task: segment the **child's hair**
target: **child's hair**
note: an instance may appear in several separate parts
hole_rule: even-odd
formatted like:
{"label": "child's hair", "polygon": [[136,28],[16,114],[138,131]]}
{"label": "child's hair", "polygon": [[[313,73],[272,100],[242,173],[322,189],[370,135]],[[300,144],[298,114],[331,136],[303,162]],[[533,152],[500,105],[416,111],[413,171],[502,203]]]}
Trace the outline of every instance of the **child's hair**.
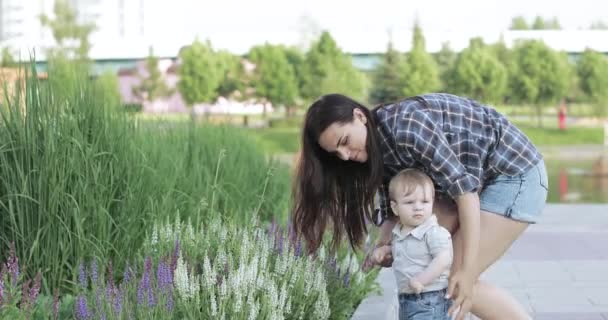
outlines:
{"label": "child's hair", "polygon": [[409,168],[401,171],[396,175],[392,178],[389,184],[389,199],[394,200],[400,196],[406,196],[410,194],[415,191],[416,187],[423,187],[428,185],[430,187],[432,194],[432,198],[434,198],[435,189],[433,182],[430,177],[423,172],[416,169]]}

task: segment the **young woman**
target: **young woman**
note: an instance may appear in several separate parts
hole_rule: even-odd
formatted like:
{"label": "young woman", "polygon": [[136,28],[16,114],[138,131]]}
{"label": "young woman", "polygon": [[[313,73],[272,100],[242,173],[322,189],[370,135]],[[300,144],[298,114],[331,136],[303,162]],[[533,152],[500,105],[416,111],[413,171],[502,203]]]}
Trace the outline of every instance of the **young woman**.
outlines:
{"label": "young woman", "polygon": [[[302,135],[302,149],[295,181],[293,218],[296,230],[306,241],[311,252],[317,249],[327,226],[331,223],[335,244],[346,236],[353,247],[359,245],[367,233],[366,218],[381,225],[379,245],[384,245],[390,241],[390,232],[395,223],[387,198],[387,185],[393,175],[405,168],[416,168],[423,171],[433,179],[438,194],[434,209],[440,224],[453,234],[454,260],[449,280],[448,295],[454,300],[449,314],[454,314],[459,310],[457,319],[462,319],[469,310],[482,319],[530,319],[523,307],[505,291],[477,279],[479,275],[497,260],[530,224],[537,221],[545,204],[548,188],[547,175],[541,155],[525,135],[498,112],[473,100],[448,94],[434,93],[409,98],[399,102],[380,106],[371,111],[363,105],[346,96],[335,94],[324,95],[311,105],[306,115]],[[374,212],[374,196],[378,194],[379,210]],[[389,266],[392,257],[385,257]]]}

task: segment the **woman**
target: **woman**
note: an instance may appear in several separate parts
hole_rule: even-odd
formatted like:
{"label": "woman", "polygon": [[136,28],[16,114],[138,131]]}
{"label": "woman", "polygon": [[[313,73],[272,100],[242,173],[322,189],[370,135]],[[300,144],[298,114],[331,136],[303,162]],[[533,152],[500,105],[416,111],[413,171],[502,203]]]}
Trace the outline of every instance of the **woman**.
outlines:
{"label": "woman", "polygon": [[[352,246],[359,245],[367,233],[366,218],[381,224],[380,237],[377,246],[390,242],[390,231],[395,224],[387,200],[387,185],[391,177],[404,168],[416,168],[422,170],[433,179],[437,192],[437,199],[434,209],[440,224],[453,234],[454,260],[449,281],[448,294],[454,301],[449,314],[454,314],[459,310],[457,319],[462,319],[469,310],[482,319],[530,319],[523,307],[505,291],[477,279],[479,275],[497,260],[530,224],[537,221],[543,209],[547,193],[547,175],[541,155],[525,135],[498,112],[473,100],[448,94],[435,93],[409,98],[399,102],[378,107],[371,111],[361,104],[343,95],[331,94],[323,96],[311,105],[306,115],[302,135],[302,151],[295,181],[293,220],[297,231],[306,240],[309,250],[314,251],[318,248],[327,225],[332,222],[335,245],[346,235]],[[379,211],[373,212],[375,191],[379,196]]]}

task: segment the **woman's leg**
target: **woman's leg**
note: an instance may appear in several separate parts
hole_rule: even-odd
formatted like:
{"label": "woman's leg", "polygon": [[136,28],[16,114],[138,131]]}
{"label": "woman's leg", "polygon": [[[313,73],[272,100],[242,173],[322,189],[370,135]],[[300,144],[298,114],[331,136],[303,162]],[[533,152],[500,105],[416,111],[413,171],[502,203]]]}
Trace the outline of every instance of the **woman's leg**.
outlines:
{"label": "woman's leg", "polygon": [[[497,260],[523,232],[527,228],[528,224],[509,219],[489,212],[481,211],[480,222],[480,242],[478,263],[475,271],[477,277]],[[472,313],[484,320],[503,319],[531,319],[525,310],[509,293],[502,289],[483,281],[478,281],[475,287],[473,302]],[[434,210],[438,218],[438,222],[452,233],[454,252],[454,259],[453,268],[460,265],[462,258],[462,238],[458,230],[458,220],[455,205],[448,202],[437,201]]]}

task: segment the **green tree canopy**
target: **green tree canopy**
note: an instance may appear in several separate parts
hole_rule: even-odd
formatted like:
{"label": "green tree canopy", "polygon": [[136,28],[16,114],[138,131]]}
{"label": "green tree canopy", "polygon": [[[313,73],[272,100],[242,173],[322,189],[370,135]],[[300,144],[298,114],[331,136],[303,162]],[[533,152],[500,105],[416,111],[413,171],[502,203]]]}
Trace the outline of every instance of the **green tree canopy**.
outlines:
{"label": "green tree canopy", "polygon": [[298,84],[293,66],[289,62],[284,49],[280,46],[275,46],[268,44],[254,47],[250,50],[248,57],[256,66],[253,84],[256,90],[256,96],[266,99],[275,105],[283,105],[289,107],[293,105],[298,94]]}
{"label": "green tree canopy", "polygon": [[481,46],[477,43],[473,42],[469,47],[460,52],[454,66],[450,79],[450,89],[456,93],[468,96],[479,100],[497,103],[502,101],[506,92],[508,77],[506,67],[494,56],[491,47]]}
{"label": "green tree canopy", "polygon": [[219,65],[219,70],[221,79],[220,84],[217,90],[219,96],[229,97],[241,100],[245,100],[249,97],[246,91],[246,89],[250,82],[249,75],[247,74],[243,64],[242,57],[237,55],[232,54],[226,51],[220,51],[216,53]]}
{"label": "green tree canopy", "polygon": [[158,62],[159,64],[159,59],[154,55],[152,46],[149,49],[149,54],[145,61],[145,74],[139,74],[140,84],[131,88],[134,95],[144,100],[152,101],[160,97],[165,97],[173,94],[173,90],[169,89],[159,69]]}
{"label": "green tree canopy", "polygon": [[372,87],[370,93],[370,101],[373,103],[385,103],[398,100],[404,97],[402,90],[405,86],[404,80],[405,68],[405,60],[403,55],[394,49],[392,41],[388,43],[388,47],[386,52],[379,67],[374,71],[373,76]]}
{"label": "green tree canopy", "polygon": [[523,16],[517,16],[513,18],[512,17],[511,26],[508,28],[511,30],[529,30],[530,28],[527,21],[526,20]]}
{"label": "green tree canopy", "polygon": [[190,46],[182,48],[179,55],[181,62],[178,69],[179,78],[178,89],[182,97],[189,107],[197,103],[212,102],[217,98],[217,91],[221,82],[221,68],[218,59],[209,42],[205,43],[195,40]]}
{"label": "green tree canopy", "polygon": [[5,46],[2,50],[1,55],[0,67],[14,67],[18,65],[18,64],[14,59],[9,48]]}
{"label": "green tree canopy", "polygon": [[50,28],[59,50],[63,51],[70,57],[74,57],[81,60],[87,60],[89,52],[91,48],[91,44],[89,40],[90,35],[95,29],[95,25],[90,23],[79,23],[75,11],[67,0],[55,0],[53,12],[55,17],[52,21],[48,16],[44,14],[40,16],[41,24]]}
{"label": "green tree canopy", "polygon": [[581,90],[586,94],[589,99],[596,107],[596,114],[601,116],[606,115],[606,106],[608,103],[608,59],[600,53],[587,49],[582,55],[577,66],[577,71],[580,81]]}
{"label": "green tree canopy", "polygon": [[420,27],[417,23],[414,26],[412,49],[406,56],[406,65],[404,73],[405,85],[402,92],[406,96],[410,96],[417,95],[437,90],[440,85],[439,70],[432,56],[426,51],[425,44],[425,40]]}
{"label": "green tree canopy", "polygon": [[318,41],[314,43],[306,55],[303,74],[304,84],[302,90],[302,98],[309,100],[313,100],[324,94],[333,92],[345,94],[357,99],[361,99],[365,97],[366,81],[363,74],[356,69],[353,65],[350,57],[344,54],[338,47],[335,41],[328,32],[323,32]]}
{"label": "green tree canopy", "polygon": [[541,41],[535,40],[530,40],[519,42],[513,52],[513,61],[511,79],[511,94],[515,101],[534,104],[537,108],[537,112],[539,123],[542,127],[541,116],[541,106],[555,103],[564,97],[568,89],[572,75],[571,68],[565,55],[554,51]]}

